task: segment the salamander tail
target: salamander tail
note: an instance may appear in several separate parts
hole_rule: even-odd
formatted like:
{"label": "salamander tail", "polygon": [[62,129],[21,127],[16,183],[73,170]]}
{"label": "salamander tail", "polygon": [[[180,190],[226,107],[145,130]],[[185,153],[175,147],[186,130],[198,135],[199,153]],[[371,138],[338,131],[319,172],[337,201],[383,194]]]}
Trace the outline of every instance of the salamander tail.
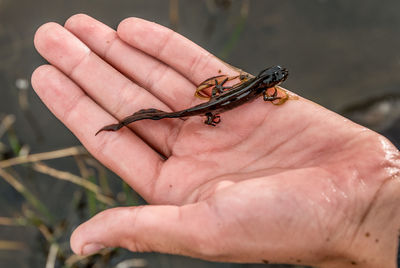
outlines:
{"label": "salamander tail", "polygon": [[177,117],[177,114],[174,112],[169,113],[164,111],[155,109],[154,108],[150,108],[148,109],[144,109],[140,110],[129,116],[120,121],[118,124],[113,124],[105,126],[98,131],[95,135],[103,131],[116,131],[129,124],[133,122],[145,119],[158,120],[169,117]]}

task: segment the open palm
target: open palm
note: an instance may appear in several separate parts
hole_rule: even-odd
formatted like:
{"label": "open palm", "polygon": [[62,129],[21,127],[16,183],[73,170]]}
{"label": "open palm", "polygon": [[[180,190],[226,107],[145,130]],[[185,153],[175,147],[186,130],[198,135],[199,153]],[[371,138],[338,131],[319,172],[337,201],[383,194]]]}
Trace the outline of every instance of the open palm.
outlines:
{"label": "open palm", "polygon": [[[155,108],[167,111],[181,110],[199,103],[193,96],[196,86],[203,80],[219,73],[234,75],[236,71],[185,38],[157,24],[134,18],[124,20],[116,32],[103,24],[85,15],[77,15],[70,18],[63,27],[54,23],[44,24],[35,35],[35,48],[52,64],[39,67],[32,76],[32,83],[37,93],[54,114],[74,133],[94,156],[119,175],[152,205],[130,208],[118,208],[104,211],[79,227],[72,236],[71,243],[74,252],[86,254],[104,247],[122,246],[134,251],[156,251],[180,254],[220,261],[305,263],[315,265],[344,263],[342,267],[360,262],[366,264],[381,261],[381,257],[359,254],[365,247],[372,248],[387,240],[394,249],[395,244],[381,232],[374,232],[380,222],[395,231],[398,223],[391,218],[394,209],[384,212],[375,209],[400,192],[397,182],[391,179],[398,175],[399,153],[386,139],[323,108],[302,98],[277,106],[264,102],[262,98],[221,115],[221,122],[217,127],[205,126],[201,117],[193,117],[186,120],[168,119],[157,121],[146,120],[137,122],[117,132],[106,132],[93,136],[102,127],[144,108]],[[389,183],[391,191],[385,192]]]}

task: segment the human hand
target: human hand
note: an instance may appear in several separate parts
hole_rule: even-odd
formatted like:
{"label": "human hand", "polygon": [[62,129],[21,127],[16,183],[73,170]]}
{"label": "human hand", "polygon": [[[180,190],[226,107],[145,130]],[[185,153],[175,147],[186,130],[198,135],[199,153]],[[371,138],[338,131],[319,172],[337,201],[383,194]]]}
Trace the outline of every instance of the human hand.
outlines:
{"label": "human hand", "polygon": [[100,213],[76,229],[71,238],[72,249],[78,254],[89,254],[103,247],[123,247],[133,251],[154,251],[191,256],[216,261],[297,263],[327,267],[355,267],[395,267],[400,201],[399,173],[400,159],[398,150],[383,137],[305,99],[290,101],[280,106],[275,106],[260,99],[222,114],[222,122],[216,127],[206,126],[198,116],[186,120],[168,119],[157,121],[146,120],[133,123],[117,132],[93,135],[102,127],[143,108],[155,108],[167,111],[184,109],[198,103],[193,96],[196,86],[205,79],[219,73],[233,75],[237,72],[187,39],[157,24],[135,18],[125,19],[119,26],[117,32],[85,15],[75,15],[68,20],[64,27],[54,23],[45,24],[36,32],[35,45],[40,54],[52,64],[41,66],[32,74],[32,83],[36,92],[53,113],[71,130],[94,156],[116,173],[152,205],[110,209]]}

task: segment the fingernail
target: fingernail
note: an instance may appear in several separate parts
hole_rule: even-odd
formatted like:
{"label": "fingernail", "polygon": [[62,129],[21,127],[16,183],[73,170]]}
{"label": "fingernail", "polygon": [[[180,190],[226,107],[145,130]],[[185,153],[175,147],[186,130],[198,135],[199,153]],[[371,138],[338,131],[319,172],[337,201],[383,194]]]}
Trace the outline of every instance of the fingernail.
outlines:
{"label": "fingernail", "polygon": [[102,249],[106,247],[105,246],[95,243],[91,243],[93,244],[88,244],[83,247],[82,251],[82,255],[90,255],[96,253]]}

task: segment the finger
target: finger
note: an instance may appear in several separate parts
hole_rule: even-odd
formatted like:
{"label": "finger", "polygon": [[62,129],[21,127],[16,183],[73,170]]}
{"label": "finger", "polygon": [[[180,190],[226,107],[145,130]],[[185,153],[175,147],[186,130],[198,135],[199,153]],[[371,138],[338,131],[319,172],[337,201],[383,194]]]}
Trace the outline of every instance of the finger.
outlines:
{"label": "finger", "polygon": [[118,27],[117,33],[120,38],[132,46],[148,54],[170,66],[186,77],[196,85],[208,78],[216,75],[220,73],[228,75],[236,75],[237,72],[210,53],[184,37],[173,31],[158,24],[137,18],[129,18],[122,21]]}
{"label": "finger", "polygon": [[66,76],[54,67],[49,65],[45,65],[36,69],[32,75],[32,85],[35,91],[55,116],[61,120],[74,134],[88,150],[91,154],[120,176],[139,193],[147,200],[151,199],[149,192],[149,184],[153,183],[159,166],[162,161],[158,155],[138,137],[132,132],[126,129],[122,130],[117,137],[112,135],[94,136],[94,133],[101,127],[103,122],[112,120],[112,117],[83,92],[77,85]]}
{"label": "finger", "polygon": [[181,207],[173,206],[149,206],[110,209],[102,212],[77,228],[73,233],[70,241],[72,250],[77,254],[82,255],[92,254],[101,249],[107,247],[121,247],[126,248],[132,251],[153,251],[174,254],[179,254],[197,257],[203,257],[208,254],[206,251],[213,252],[212,243],[206,249],[204,241],[211,241],[215,239],[212,235],[216,228],[210,219],[210,212],[208,207],[203,203],[198,203]]}
{"label": "finger", "polygon": [[[88,47],[72,34],[60,25],[53,23],[49,23],[40,27],[35,36],[35,45],[39,53],[51,63],[66,74],[92,98],[101,106],[117,118],[121,119],[140,109],[150,107],[168,111],[168,107],[148,92],[132,82],[119,72],[95,54],[90,51]],[[173,137],[171,130],[175,128],[180,124],[179,120],[163,120],[158,122],[147,120],[129,125],[138,135],[146,140],[151,146],[165,155],[169,155],[169,138]],[[102,121],[104,125],[116,122],[114,120]]]}
{"label": "finger", "polygon": [[181,110],[186,108],[191,105],[194,100],[193,96],[195,87],[189,80],[170,67],[151,56],[129,45],[121,40],[113,29],[89,16],[82,14],[71,16],[65,23],[65,27],[87,45],[89,46],[91,50],[111,64],[121,72],[126,75],[166,104],[173,110]]}

